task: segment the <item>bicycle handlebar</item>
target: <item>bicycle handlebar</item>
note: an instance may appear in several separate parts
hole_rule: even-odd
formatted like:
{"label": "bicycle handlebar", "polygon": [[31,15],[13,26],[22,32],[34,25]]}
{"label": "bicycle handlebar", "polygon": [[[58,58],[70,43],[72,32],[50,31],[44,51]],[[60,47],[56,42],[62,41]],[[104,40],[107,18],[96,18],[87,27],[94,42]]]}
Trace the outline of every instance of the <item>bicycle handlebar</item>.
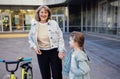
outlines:
{"label": "bicycle handlebar", "polygon": [[[15,61],[8,61],[0,59],[0,63],[1,62],[6,64],[6,69],[9,73],[10,72],[14,73],[18,68],[20,62],[25,61],[31,61],[33,59],[31,58],[24,58],[22,57],[17,60]],[[9,64],[16,64],[16,68],[13,70],[9,70],[8,67]]]}
{"label": "bicycle handlebar", "polygon": [[0,62],[7,63],[9,64],[16,63],[24,61],[31,61],[33,59],[31,58],[21,58],[15,61],[8,61],[0,59]]}
{"label": "bicycle handlebar", "polygon": [[31,61],[33,59],[31,58],[24,58],[23,61]]}
{"label": "bicycle handlebar", "polygon": [[4,62],[4,60],[0,59],[0,62]]}

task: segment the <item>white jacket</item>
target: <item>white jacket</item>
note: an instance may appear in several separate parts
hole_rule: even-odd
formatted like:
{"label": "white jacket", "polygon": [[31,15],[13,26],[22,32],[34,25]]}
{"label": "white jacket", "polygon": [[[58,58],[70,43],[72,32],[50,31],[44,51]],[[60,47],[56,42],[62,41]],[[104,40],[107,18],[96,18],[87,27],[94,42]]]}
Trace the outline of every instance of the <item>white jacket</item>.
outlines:
{"label": "white jacket", "polygon": [[[48,34],[50,41],[50,49],[57,48],[58,48],[58,51],[61,52],[65,52],[65,49],[63,36],[62,32],[57,22],[53,20],[49,20],[48,23],[48,27],[49,31]],[[39,48],[38,45],[37,38],[37,34],[38,30],[39,22],[34,22],[33,24],[32,22],[31,30],[30,30],[28,38],[29,40],[30,47],[34,49]]]}

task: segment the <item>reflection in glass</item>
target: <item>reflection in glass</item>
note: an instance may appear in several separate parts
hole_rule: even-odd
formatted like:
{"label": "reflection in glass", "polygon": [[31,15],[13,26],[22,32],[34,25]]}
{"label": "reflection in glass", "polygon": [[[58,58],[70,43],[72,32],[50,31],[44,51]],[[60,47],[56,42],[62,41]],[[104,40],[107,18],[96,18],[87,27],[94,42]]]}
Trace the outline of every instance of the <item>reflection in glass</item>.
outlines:
{"label": "reflection in glass", "polygon": [[3,26],[3,30],[6,31],[10,31],[10,20],[9,15],[3,15],[2,18]]}
{"label": "reflection in glass", "polygon": [[112,34],[115,35],[113,34],[117,35],[117,24],[118,26],[117,22],[118,10],[118,1],[112,1],[114,2],[110,2],[108,5],[108,11],[107,24],[107,32],[108,34]]}

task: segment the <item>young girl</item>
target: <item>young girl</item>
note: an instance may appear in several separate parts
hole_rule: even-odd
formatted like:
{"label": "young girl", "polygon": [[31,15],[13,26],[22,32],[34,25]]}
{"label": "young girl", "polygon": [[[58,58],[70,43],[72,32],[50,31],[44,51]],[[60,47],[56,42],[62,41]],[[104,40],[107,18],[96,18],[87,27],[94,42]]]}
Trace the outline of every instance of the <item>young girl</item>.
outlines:
{"label": "young girl", "polygon": [[73,48],[73,50],[69,53],[68,57],[67,57],[65,62],[63,71],[64,73],[69,75],[69,79],[90,79],[89,73],[90,69],[89,66],[88,62],[89,64],[88,58],[85,52],[84,51],[84,35],[80,32],[72,32],[70,36],[70,40],[69,43],[71,48]]}

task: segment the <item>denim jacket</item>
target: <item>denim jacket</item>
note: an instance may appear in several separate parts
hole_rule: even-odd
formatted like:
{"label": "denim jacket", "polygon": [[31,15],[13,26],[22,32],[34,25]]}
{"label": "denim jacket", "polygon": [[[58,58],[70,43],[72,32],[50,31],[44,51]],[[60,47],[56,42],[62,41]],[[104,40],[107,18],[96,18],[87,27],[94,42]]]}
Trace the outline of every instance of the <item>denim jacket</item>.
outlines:
{"label": "denim jacket", "polygon": [[[72,58],[73,50],[68,54],[68,56],[65,60],[63,71],[63,74],[68,75],[69,75],[69,78],[72,79],[90,79],[89,72],[90,70],[89,65],[89,61],[88,61],[86,53],[82,52],[83,51],[80,51],[75,55],[74,59],[76,63],[77,64],[72,65],[75,66],[71,68],[71,64],[74,64],[72,63],[71,62]],[[72,75],[71,77],[69,74],[70,72]]]}
{"label": "denim jacket", "polygon": [[[59,26],[56,21],[52,20],[48,20],[48,27],[49,31],[48,29],[48,34],[50,41],[50,49],[57,48],[58,48],[59,53],[60,52],[64,52],[65,50],[64,41],[62,32],[60,28],[59,27]],[[30,30],[28,38],[29,40],[30,47],[34,49],[39,48],[38,45],[37,38],[37,34],[38,30],[39,22],[36,22],[36,21],[32,23],[31,30]]]}

